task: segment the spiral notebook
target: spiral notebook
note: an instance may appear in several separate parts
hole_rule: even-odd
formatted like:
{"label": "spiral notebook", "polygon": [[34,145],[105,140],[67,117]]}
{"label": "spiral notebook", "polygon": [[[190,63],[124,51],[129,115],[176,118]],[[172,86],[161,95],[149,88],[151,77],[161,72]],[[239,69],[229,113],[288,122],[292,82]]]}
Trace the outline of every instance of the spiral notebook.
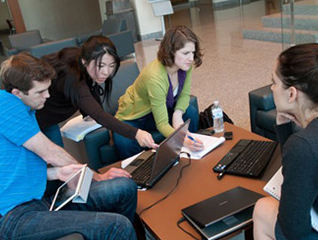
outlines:
{"label": "spiral notebook", "polygon": [[281,186],[283,182],[282,167],[280,167],[277,171],[264,187],[263,190],[271,195],[278,200],[280,200],[281,188]]}
{"label": "spiral notebook", "polygon": [[[280,200],[281,192],[281,186],[283,182],[282,168],[281,166],[278,170],[268,182],[264,187],[263,190],[268,193],[272,196],[278,200]],[[310,214],[311,212],[311,220],[312,228],[318,232],[318,215],[316,211],[312,208]]]}

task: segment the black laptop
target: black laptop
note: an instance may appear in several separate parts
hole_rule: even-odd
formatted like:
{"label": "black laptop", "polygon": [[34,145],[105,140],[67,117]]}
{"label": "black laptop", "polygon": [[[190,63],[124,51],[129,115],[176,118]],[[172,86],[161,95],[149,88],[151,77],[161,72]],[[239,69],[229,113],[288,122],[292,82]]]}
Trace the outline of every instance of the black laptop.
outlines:
{"label": "black laptop", "polygon": [[131,173],[132,177],[138,185],[138,188],[149,188],[153,187],[156,182],[179,160],[179,156],[187,133],[190,122],[190,119],[189,119],[177,129],[168,137],[161,143],[156,151],[150,150],[144,152],[131,162],[125,169],[127,172]]}
{"label": "black laptop", "polygon": [[257,140],[245,139],[240,139],[236,144],[216,165],[213,169],[216,172],[243,176],[245,177],[258,178],[262,177],[263,174],[273,155],[278,144],[277,142]]}
{"label": "black laptop", "polygon": [[264,196],[255,192],[242,187],[237,187],[200,202],[185,208],[181,210],[184,217],[193,225],[195,229],[207,239],[217,239],[230,233],[252,222],[253,209],[256,201]]}

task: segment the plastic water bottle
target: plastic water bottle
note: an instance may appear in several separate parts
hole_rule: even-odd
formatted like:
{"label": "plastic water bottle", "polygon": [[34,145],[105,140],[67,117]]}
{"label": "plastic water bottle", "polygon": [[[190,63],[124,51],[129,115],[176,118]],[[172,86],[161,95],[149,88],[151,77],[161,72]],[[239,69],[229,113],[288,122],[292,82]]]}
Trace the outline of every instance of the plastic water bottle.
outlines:
{"label": "plastic water bottle", "polygon": [[219,104],[219,101],[215,101],[212,103],[214,103],[212,108],[213,126],[214,131],[217,133],[223,132],[224,130],[223,112],[222,109]]}

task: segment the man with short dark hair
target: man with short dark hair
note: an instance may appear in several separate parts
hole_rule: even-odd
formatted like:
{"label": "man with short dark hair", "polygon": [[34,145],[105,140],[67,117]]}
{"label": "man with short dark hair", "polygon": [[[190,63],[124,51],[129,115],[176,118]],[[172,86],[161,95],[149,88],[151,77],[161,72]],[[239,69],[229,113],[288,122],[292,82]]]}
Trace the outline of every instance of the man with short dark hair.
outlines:
{"label": "man with short dark hair", "polygon": [[[55,239],[73,233],[80,233],[86,239],[137,239],[131,223],[134,217],[137,200],[137,188],[135,182],[130,179],[131,175],[122,169],[112,168],[104,174],[94,174],[88,198],[86,204],[67,203],[60,211],[49,212],[49,208],[53,197],[43,197],[47,180],[57,180],[66,181],[69,177],[83,167],[69,154],[62,148],[51,142],[40,130],[35,117],[35,110],[42,108],[49,95],[48,89],[55,74],[54,69],[45,62],[25,53],[22,53],[11,57],[1,64],[0,117],[0,214],[0,239]],[[53,165],[47,169],[47,164]]]}

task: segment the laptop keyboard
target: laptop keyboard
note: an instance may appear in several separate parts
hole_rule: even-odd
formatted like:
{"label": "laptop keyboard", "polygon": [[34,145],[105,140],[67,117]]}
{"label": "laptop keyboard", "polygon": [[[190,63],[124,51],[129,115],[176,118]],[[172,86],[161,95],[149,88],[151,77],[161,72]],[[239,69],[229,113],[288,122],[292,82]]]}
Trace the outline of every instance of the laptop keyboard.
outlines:
{"label": "laptop keyboard", "polygon": [[151,175],[151,173],[155,155],[152,155],[150,158],[145,161],[144,162],[141,166],[139,166],[136,170],[132,172],[132,178],[138,183],[145,183],[150,179]]}
{"label": "laptop keyboard", "polygon": [[242,139],[231,149],[229,153],[224,156],[220,161],[213,169],[216,172],[223,172],[238,175],[250,177],[259,177],[269,162],[277,145],[276,142],[263,141]]}

